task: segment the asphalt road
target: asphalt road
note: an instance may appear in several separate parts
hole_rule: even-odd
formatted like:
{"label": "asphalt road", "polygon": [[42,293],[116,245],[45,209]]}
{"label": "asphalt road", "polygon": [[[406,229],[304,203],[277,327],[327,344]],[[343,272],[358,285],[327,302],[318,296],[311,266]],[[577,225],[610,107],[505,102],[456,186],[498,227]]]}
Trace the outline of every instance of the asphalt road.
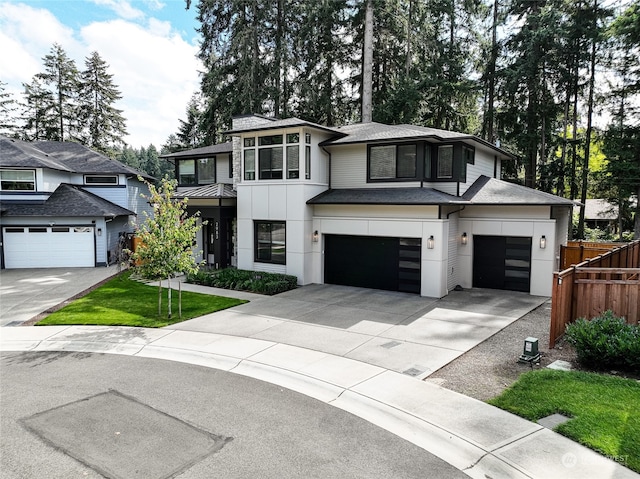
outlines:
{"label": "asphalt road", "polygon": [[151,359],[73,352],[39,352],[35,353],[5,353],[0,356],[0,468],[3,478],[97,478],[101,477],[158,479],[171,477],[188,478],[377,478],[462,478],[467,476],[435,456],[392,434],[344,411],[283,388],[239,375],[192,365]]}

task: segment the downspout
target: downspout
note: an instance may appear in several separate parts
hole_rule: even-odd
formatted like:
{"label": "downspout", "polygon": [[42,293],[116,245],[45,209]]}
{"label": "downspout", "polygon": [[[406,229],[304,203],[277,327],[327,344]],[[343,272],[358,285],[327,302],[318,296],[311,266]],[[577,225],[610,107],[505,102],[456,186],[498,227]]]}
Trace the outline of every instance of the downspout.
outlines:
{"label": "downspout", "polygon": [[494,168],[493,177],[499,179],[501,179],[496,176],[497,174],[497,167],[498,159],[497,155],[494,155]]}
{"label": "downspout", "polygon": [[462,206],[459,210],[456,210],[451,212],[447,214],[446,219],[449,219],[450,215],[455,214],[453,213],[458,213],[462,211],[466,208],[466,206]]}

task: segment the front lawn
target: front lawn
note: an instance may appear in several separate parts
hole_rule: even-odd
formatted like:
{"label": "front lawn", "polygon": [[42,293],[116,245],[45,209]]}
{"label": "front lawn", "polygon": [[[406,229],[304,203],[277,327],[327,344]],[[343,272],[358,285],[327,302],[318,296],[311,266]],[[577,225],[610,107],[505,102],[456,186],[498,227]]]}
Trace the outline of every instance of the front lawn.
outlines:
{"label": "front lawn", "polygon": [[162,317],[158,317],[158,287],[144,284],[130,278],[130,271],[112,279],[96,289],[43,319],[37,325],[108,325],[150,327],[162,327],[189,319],[232,307],[247,302],[243,300],[182,291],[182,318],[178,318],[178,291],[172,291],[172,320],[167,319],[167,290],[163,287],[162,300]]}
{"label": "front lawn", "polygon": [[545,369],[525,373],[508,389],[488,403],[534,421],[555,413],[560,413],[573,419],[557,427],[556,431],[640,473],[640,381],[598,374],[574,371],[569,372]]}

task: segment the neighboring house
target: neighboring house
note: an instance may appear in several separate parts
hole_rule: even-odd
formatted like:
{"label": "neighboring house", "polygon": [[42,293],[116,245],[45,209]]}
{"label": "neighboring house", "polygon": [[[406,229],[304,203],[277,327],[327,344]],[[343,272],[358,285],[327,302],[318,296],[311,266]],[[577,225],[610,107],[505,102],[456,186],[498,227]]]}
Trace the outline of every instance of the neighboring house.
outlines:
{"label": "neighboring house", "polygon": [[[617,232],[619,219],[618,214],[618,206],[610,203],[603,199],[587,199],[585,203],[585,215],[584,217],[586,226],[593,229],[596,228],[607,231],[608,233],[613,234]],[[581,207],[577,206],[574,209],[574,214],[579,215]]]}
{"label": "neighboring house", "polygon": [[549,296],[560,245],[566,242],[573,201],[500,180],[501,162],[514,160],[510,154],[481,139],[471,135],[416,126],[363,123],[331,128],[294,118],[277,120],[254,115],[235,118],[230,134],[234,135],[234,170],[237,174],[237,266],[243,269],[279,272],[296,275],[300,284],[329,283],[418,293],[430,297],[442,297],[457,286],[505,289]]}
{"label": "neighboring house", "polygon": [[216,268],[223,268],[237,264],[234,252],[234,237],[236,213],[236,192],[233,186],[232,142],[228,142],[181,152],[159,156],[174,163],[177,182],[177,198],[188,198],[187,213],[192,214],[199,212],[202,223],[206,222],[197,238],[195,250],[203,253],[195,258],[199,261],[204,260],[207,265]]}
{"label": "neighboring house", "polygon": [[152,215],[152,208],[140,195],[149,193],[147,188],[137,175],[150,179],[147,175],[109,158],[77,143],[48,141],[27,142],[0,136],[0,198],[1,266],[5,268],[82,267],[104,266],[116,260],[120,235],[134,230],[133,222],[143,210]]}

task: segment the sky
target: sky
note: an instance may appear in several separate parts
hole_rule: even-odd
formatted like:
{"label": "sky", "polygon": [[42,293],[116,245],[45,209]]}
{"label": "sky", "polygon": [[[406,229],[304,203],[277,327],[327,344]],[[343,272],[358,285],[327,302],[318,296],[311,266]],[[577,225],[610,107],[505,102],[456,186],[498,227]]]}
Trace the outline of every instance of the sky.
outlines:
{"label": "sky", "polygon": [[122,110],[127,123],[128,136],[123,138],[128,145],[135,148],[146,147],[153,143],[159,150],[170,134],[177,132],[180,119],[186,119],[187,102],[199,88],[199,72],[203,69],[196,56],[198,51],[197,12],[193,4],[189,10],[185,10],[186,2],[180,0],[0,0],[0,81],[7,84],[4,90],[14,94],[14,98],[22,100],[23,82],[29,83],[35,74],[44,71],[42,58],[49,53],[54,43],[59,43],[81,72],[85,66],[85,59],[95,50],[109,66],[108,70],[123,97],[114,106]]}

